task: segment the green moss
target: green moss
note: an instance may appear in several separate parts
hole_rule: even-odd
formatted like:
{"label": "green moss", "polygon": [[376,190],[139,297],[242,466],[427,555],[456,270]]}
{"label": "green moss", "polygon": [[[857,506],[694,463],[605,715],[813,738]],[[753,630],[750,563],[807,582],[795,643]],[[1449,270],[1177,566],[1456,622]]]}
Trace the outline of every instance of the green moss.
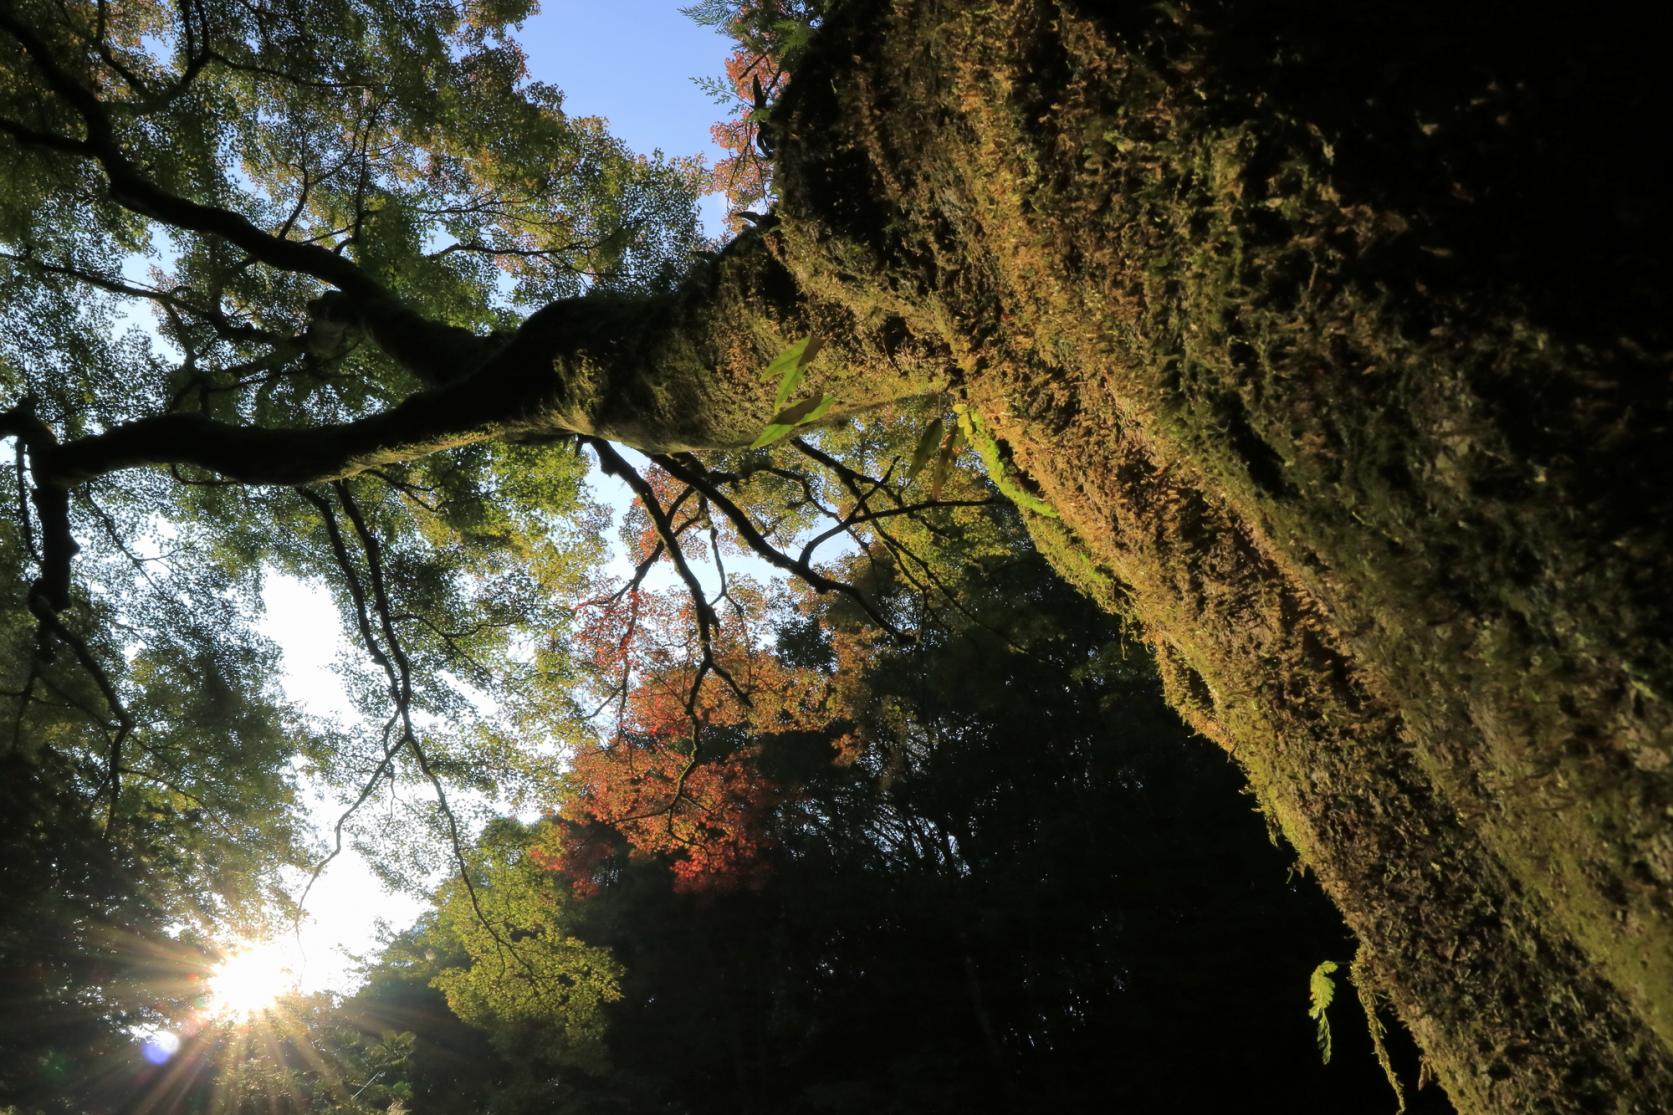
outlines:
{"label": "green moss", "polygon": [[1130,615],[1130,604],[1127,592],[1116,577],[1098,563],[1087,548],[1057,516],[1024,515],[1024,522],[1036,547],[1063,577],[1107,612],[1118,615]]}
{"label": "green moss", "polygon": [[[1389,993],[1460,1105],[1509,1109],[1660,1104],[1673,1094],[1673,850],[1667,838],[1673,712],[1648,693],[1673,692],[1666,583],[1673,579],[1669,446],[1661,434],[1669,315],[1624,254],[1598,282],[1596,243],[1561,241],[1561,226],[1530,220],[1543,197],[1568,206],[1586,128],[1505,124],[1540,117],[1545,71],[1490,34],[1427,35],[1406,11],[1359,9],[1276,54],[1259,46],[1307,5],[1248,16],[1237,11],[1081,18],[1072,6],[916,4],[833,22],[835,68],[805,65],[802,134],[816,135],[817,159],[785,170],[786,206],[837,218],[809,257],[808,280],[940,337],[965,375],[972,440],[998,483],[1062,516],[1029,524],[1053,563],[1097,598],[1143,619],[1182,713],[1244,763],[1263,803],[1394,975]],[[1392,40],[1436,55],[1436,64],[1391,68],[1353,51]],[[1599,90],[1617,81],[1601,53],[1576,60]],[[1643,257],[1601,214],[1592,232]],[[1459,13],[1460,27],[1491,30],[1485,7]],[[1490,45],[1485,60],[1447,55],[1461,41]]]}
{"label": "green moss", "polygon": [[981,417],[961,403],[954,407],[961,431],[983,462],[989,477],[998,490],[1024,511],[1043,518],[1054,519],[1060,517],[1050,504],[1029,488],[1027,479],[1011,463],[1009,454],[988,431]]}

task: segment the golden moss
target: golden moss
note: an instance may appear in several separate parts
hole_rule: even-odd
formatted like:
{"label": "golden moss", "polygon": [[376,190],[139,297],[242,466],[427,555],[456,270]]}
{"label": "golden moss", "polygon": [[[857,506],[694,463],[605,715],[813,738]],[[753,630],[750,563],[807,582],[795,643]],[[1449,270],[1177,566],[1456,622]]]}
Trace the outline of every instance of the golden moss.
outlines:
{"label": "golden moss", "polygon": [[[1646,1109],[1673,1106],[1673,854],[1667,599],[1669,496],[1639,472],[1665,457],[1666,368],[1647,354],[1671,348],[1653,297],[1629,289],[1617,308],[1520,244],[1540,203],[1518,193],[1489,208],[1506,168],[1563,176],[1562,132],[1542,133],[1539,152],[1499,119],[1542,109],[1538,94],[1457,63],[1454,42],[1382,10],[1356,19],[1437,55],[1407,74],[1301,49],[1262,53],[1270,16],[1085,16],[1072,5],[902,3],[829,25],[828,73],[812,58],[786,110],[798,149],[782,169],[792,266],[803,285],[941,340],[965,375],[960,393],[1062,522],[1031,525],[1054,562],[1098,599],[1142,618],[1182,713],[1243,763],[1261,800],[1389,972],[1390,997],[1460,1106],[1473,1109]],[[1323,79],[1371,83],[1383,100],[1347,111],[1307,91]]]}

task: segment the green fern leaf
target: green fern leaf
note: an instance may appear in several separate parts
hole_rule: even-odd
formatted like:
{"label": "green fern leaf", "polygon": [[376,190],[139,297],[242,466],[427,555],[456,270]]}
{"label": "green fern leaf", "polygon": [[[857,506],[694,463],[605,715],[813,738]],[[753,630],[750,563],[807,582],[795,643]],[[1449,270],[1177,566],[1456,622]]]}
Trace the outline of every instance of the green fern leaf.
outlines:
{"label": "green fern leaf", "polygon": [[1335,998],[1336,981],[1329,975],[1338,970],[1338,963],[1326,960],[1313,969],[1310,979],[1310,1003],[1309,1016],[1317,1022],[1317,1042],[1324,1065],[1329,1063],[1332,1051],[1331,1034],[1326,1011]]}

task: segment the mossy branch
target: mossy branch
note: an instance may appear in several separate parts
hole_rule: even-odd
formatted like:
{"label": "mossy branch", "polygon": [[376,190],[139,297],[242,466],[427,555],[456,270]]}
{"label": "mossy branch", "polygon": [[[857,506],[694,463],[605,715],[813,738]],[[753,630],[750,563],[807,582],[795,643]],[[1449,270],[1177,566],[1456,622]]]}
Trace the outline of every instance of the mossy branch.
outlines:
{"label": "mossy branch", "polygon": [[1027,478],[1010,463],[1009,456],[997,440],[988,432],[982,419],[967,407],[961,404],[955,406],[961,432],[979,454],[990,478],[998,490],[1023,510],[1047,518],[1056,519],[1060,515],[1047,501],[1029,490]]}
{"label": "mossy branch", "polygon": [[1386,1030],[1379,1017],[1376,996],[1377,992],[1369,972],[1365,949],[1361,945],[1350,967],[1350,976],[1366,1018],[1375,1056],[1397,1100],[1396,1115],[1403,1115],[1406,1105],[1404,1089],[1393,1067],[1385,1042]]}

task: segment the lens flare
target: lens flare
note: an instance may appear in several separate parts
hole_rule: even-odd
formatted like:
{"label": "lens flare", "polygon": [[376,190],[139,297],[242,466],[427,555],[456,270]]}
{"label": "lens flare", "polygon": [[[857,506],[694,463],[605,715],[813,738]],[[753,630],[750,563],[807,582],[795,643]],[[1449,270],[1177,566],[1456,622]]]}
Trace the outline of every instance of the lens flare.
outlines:
{"label": "lens flare", "polygon": [[181,1044],[180,1036],[165,1030],[159,1030],[152,1034],[142,1042],[142,1054],[148,1062],[154,1065],[164,1064],[179,1051]]}
{"label": "lens flare", "polygon": [[296,989],[297,979],[288,949],[275,941],[243,946],[229,953],[209,974],[204,1009],[211,1017],[242,1022],[269,1011],[279,997]]}

